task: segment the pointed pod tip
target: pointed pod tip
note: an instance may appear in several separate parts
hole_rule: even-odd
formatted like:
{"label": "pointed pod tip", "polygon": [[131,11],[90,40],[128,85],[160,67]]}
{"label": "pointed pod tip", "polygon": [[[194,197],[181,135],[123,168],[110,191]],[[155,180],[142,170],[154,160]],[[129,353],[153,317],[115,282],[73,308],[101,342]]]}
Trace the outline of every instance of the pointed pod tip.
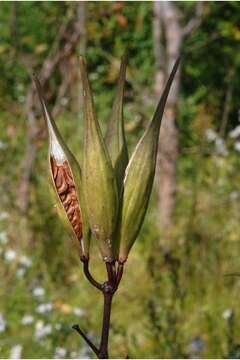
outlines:
{"label": "pointed pod tip", "polygon": [[33,81],[36,85],[37,81],[38,83],[39,81],[36,74],[33,72],[31,75],[32,82]]}
{"label": "pointed pod tip", "polygon": [[40,81],[36,73],[34,71],[31,75],[32,80],[36,83],[40,84]]}
{"label": "pointed pod tip", "polygon": [[32,73],[32,80],[34,83],[38,92],[40,98],[43,97],[42,94],[42,87],[39,79],[37,75],[35,74],[37,73]]}
{"label": "pointed pod tip", "polygon": [[32,79],[36,87],[37,92],[43,109],[45,112],[46,104],[45,106],[45,101],[43,93],[43,91],[41,83],[39,79],[35,73],[32,74]]}
{"label": "pointed pod tip", "polygon": [[181,54],[176,58],[173,68],[174,70],[174,68],[177,69],[182,59],[182,54]]}

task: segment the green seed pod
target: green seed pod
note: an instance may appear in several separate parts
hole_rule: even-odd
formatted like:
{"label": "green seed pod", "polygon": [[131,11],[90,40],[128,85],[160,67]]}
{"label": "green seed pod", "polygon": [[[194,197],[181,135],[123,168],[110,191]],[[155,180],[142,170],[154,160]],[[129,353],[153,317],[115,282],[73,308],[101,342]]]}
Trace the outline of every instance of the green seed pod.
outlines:
{"label": "green seed pod", "polygon": [[119,256],[119,262],[124,262],[127,258],[130,250],[139,232],[145,216],[152,188],[155,172],[159,135],[160,127],[164,109],[170,88],[179,64],[179,58],[175,64],[165,87],[153,118],[136,147],[127,167],[124,181],[123,200],[121,218],[121,225],[119,228],[119,241],[120,245]]}
{"label": "green seed pod", "polygon": [[84,142],[83,165],[83,179],[88,216],[92,232],[94,233],[101,253],[104,261],[109,262],[114,259],[113,248],[113,237],[115,229],[118,212],[118,195],[116,179],[109,155],[105,144],[103,138],[99,124],[94,114],[92,96],[86,68],[85,62],[81,56],[80,61],[80,65],[83,88],[84,114]]}
{"label": "green seed pod", "polygon": [[34,75],[34,80],[42,107],[49,135],[49,149],[48,156],[51,182],[53,189],[54,198],[56,202],[57,209],[61,219],[67,231],[71,237],[77,239],[79,244],[80,254],[82,258],[89,258],[89,245],[91,233],[88,223],[85,207],[85,200],[83,194],[83,189],[81,175],[81,170],[79,165],[75,158],[65,143],[54,121],[51,117],[47,109],[46,103],[43,95],[41,85],[37,77]]}
{"label": "green seed pod", "polygon": [[105,139],[115,172],[117,180],[119,192],[121,191],[125,170],[128,163],[128,153],[125,136],[124,130],[123,115],[123,108],[124,86],[125,78],[127,62],[127,57],[125,54],[122,58],[119,77],[118,81],[116,94],[114,100],[112,112],[110,120]]}

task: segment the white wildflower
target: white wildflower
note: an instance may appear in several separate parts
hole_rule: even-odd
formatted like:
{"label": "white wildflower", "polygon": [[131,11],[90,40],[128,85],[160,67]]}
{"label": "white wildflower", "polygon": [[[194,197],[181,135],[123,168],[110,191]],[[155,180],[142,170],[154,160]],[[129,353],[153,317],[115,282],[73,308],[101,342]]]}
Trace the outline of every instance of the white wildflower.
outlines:
{"label": "white wildflower", "polygon": [[9,214],[7,212],[3,211],[1,212],[0,213],[0,220],[4,220],[8,218]]}
{"label": "white wildflower", "polygon": [[45,295],[45,289],[41,287],[37,287],[33,289],[33,295],[36,297],[41,297]]}
{"label": "white wildflower", "polygon": [[6,321],[1,313],[0,314],[0,333],[4,332],[6,329]]}
{"label": "white wildflower", "polygon": [[35,318],[31,315],[27,314],[26,315],[25,314],[21,320],[21,324],[24,325],[28,325],[33,323],[34,319]]}
{"label": "white wildflower", "polygon": [[232,316],[233,313],[231,309],[226,309],[222,314],[223,319],[227,320],[228,319]]}
{"label": "white wildflower", "polygon": [[78,352],[74,351],[73,350],[70,354],[70,358],[73,359],[88,359],[90,358],[89,349],[87,347],[83,346]]}
{"label": "white wildflower", "polygon": [[16,273],[16,275],[18,278],[22,278],[25,274],[26,273],[26,269],[24,268],[19,268]]}
{"label": "white wildflower", "polygon": [[227,155],[227,151],[225,145],[224,140],[220,138],[218,138],[215,140],[216,152],[220,155]]}
{"label": "white wildflower", "polygon": [[35,339],[38,340],[39,340],[50,334],[51,334],[52,330],[52,325],[50,324],[46,324],[46,326],[42,320],[38,320],[35,327]]}
{"label": "white wildflower", "polygon": [[239,192],[235,190],[236,191],[232,191],[229,195],[230,199],[233,200],[237,199],[239,196]]}
{"label": "white wildflower", "polygon": [[18,344],[14,346],[11,350],[10,355],[10,359],[21,359],[22,351],[22,345]]}
{"label": "white wildflower", "polygon": [[84,315],[84,310],[80,308],[76,308],[78,307],[74,308],[72,312],[75,316],[79,316],[80,317]]}
{"label": "white wildflower", "polygon": [[23,91],[24,89],[24,85],[22,83],[18,83],[16,86],[17,91]]}
{"label": "white wildflower", "polygon": [[84,345],[85,346],[82,346],[78,354],[77,353],[77,358],[80,359],[88,359],[90,358],[89,349],[88,347]]}
{"label": "white wildflower", "polygon": [[14,250],[10,249],[6,251],[4,255],[4,259],[8,262],[12,262],[16,257],[16,252]]}
{"label": "white wildflower", "polygon": [[25,101],[25,97],[22,95],[21,94],[18,98],[18,100],[20,103],[24,103]]}
{"label": "white wildflower", "polygon": [[20,257],[19,261],[21,265],[26,267],[28,267],[26,268],[31,267],[32,263],[32,260],[27,256],[24,255]]}
{"label": "white wildflower", "polygon": [[240,141],[237,141],[234,145],[234,149],[237,151],[240,151]]}
{"label": "white wildflower", "polygon": [[66,106],[67,105],[69,101],[68,98],[64,97],[62,99],[61,97],[60,103],[62,106]]}
{"label": "white wildflower", "polygon": [[56,323],[55,325],[55,329],[59,331],[60,330],[62,329],[62,325],[60,323]]}
{"label": "white wildflower", "polygon": [[8,241],[7,234],[4,232],[0,232],[0,243],[2,244],[6,244]]}
{"label": "white wildflower", "polygon": [[65,348],[60,347],[56,347],[54,357],[54,359],[61,359],[65,358],[67,351]]}
{"label": "white wildflower", "polygon": [[3,149],[7,148],[7,143],[4,142],[0,140],[0,149]]}
{"label": "white wildflower", "polygon": [[229,132],[229,137],[234,139],[235,138],[239,137],[240,135],[240,126],[239,124],[236,128]]}
{"label": "white wildflower", "polygon": [[36,309],[36,312],[40,314],[42,314],[52,311],[53,307],[54,306],[50,303],[45,303],[38,305]]}
{"label": "white wildflower", "polygon": [[205,134],[206,137],[209,142],[211,142],[215,141],[218,137],[218,135],[213,129],[209,128],[210,129],[206,129]]}

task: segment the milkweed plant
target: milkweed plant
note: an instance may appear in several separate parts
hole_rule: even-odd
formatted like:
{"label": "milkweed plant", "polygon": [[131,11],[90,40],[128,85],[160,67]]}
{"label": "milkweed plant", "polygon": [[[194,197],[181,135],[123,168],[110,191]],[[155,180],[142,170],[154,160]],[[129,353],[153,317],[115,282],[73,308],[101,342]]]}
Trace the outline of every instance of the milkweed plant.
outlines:
{"label": "milkweed plant", "polygon": [[[86,335],[78,325],[72,325],[74,329],[81,335],[98,358],[109,358],[108,349],[108,344],[112,298],[118,289],[129,254],[141,228],[147,210],[155,173],[160,127],[166,101],[179,64],[179,58],[175,63],[166,84],[154,115],[130,158],[128,152],[125,136],[123,118],[123,104],[127,57],[123,56],[111,115],[105,138],[103,135],[98,121],[95,115],[92,93],[88,77],[85,60],[80,57],[80,65],[83,95],[84,121],[83,160],[80,165],[66,144],[48,110],[40,82],[35,75],[33,77],[42,107],[49,138],[48,160],[49,164],[49,176],[53,194],[60,217],[71,237],[75,239],[78,246],[84,273],[89,282],[103,293],[104,299],[103,319],[100,345],[96,346]],[[89,260],[91,256],[89,250],[90,240],[97,243],[102,259],[106,267],[107,279],[104,283],[100,283],[94,279],[89,270]]]}

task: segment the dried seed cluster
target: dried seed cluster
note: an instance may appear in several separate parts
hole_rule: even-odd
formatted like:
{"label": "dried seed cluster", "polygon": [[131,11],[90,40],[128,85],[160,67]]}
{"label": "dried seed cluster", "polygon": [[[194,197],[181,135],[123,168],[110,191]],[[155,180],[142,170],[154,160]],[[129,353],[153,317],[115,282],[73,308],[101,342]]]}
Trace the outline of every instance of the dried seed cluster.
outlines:
{"label": "dried seed cluster", "polygon": [[51,156],[51,165],[53,177],[57,191],[62,203],[65,210],[68,218],[73,228],[76,235],[79,239],[82,237],[82,226],[81,213],[77,197],[75,185],[72,177],[68,163],[66,160],[61,164],[57,164],[56,160]]}

